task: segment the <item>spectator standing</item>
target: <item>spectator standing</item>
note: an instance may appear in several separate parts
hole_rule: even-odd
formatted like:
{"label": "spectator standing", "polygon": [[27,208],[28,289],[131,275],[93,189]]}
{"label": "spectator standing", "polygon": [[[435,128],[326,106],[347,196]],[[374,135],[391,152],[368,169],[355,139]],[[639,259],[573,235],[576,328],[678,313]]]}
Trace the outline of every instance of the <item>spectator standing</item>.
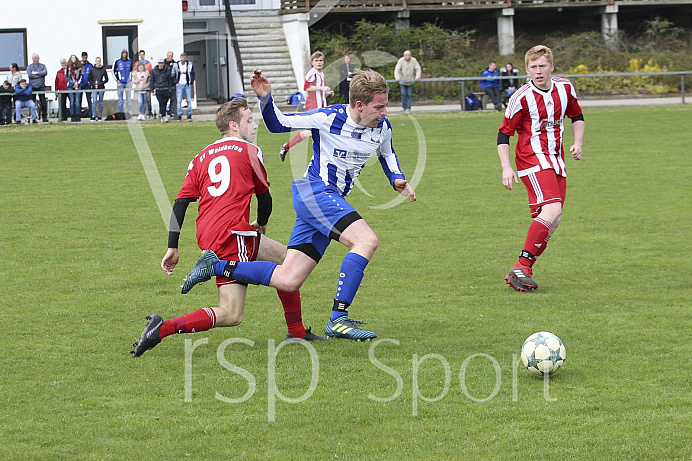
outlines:
{"label": "spectator standing", "polygon": [[132,70],[133,70],[132,62],[128,57],[128,51],[124,48],[121,52],[121,57],[113,64],[113,73],[117,84],[118,92],[118,112],[123,112],[123,98],[126,100],[127,118],[131,118],[131,102],[130,91],[124,90],[130,87]]}
{"label": "spectator standing", "polygon": [[168,120],[166,108],[171,94],[171,87],[173,80],[170,70],[164,58],[158,60],[157,66],[153,68],[151,76],[151,87],[159,103],[159,110],[161,117],[161,122],[165,124]]}
{"label": "spectator standing", "polygon": [[[61,68],[56,72],[55,87],[56,91],[68,91],[67,75],[68,76],[67,60],[63,58],[60,61]],[[67,120],[67,105],[68,93],[59,93],[60,114],[60,118],[63,122]]]}
{"label": "spectator standing", "polygon": [[14,89],[19,82],[22,78],[22,75],[20,71],[17,63],[10,63],[10,72],[6,75],[6,80],[10,82],[11,85]]}
{"label": "spectator standing", "polygon": [[[335,94],[326,83],[325,75],[322,71],[324,63],[324,54],[320,51],[316,51],[311,56],[311,63],[312,67],[306,75],[304,85],[304,89],[307,93],[305,104],[305,111],[327,107],[327,96],[331,97]],[[289,149],[304,140],[312,136],[311,130],[303,130],[297,134],[287,143],[283,145],[280,150],[280,159],[284,161]]]}
{"label": "spectator standing", "polygon": [[192,106],[191,102],[192,98],[192,88],[195,78],[195,73],[192,62],[187,61],[187,55],[184,51],[180,56],[180,61],[174,64],[172,72],[174,80],[176,83],[177,119],[178,121],[182,121],[182,102],[183,94],[184,92],[187,103],[187,118],[190,122],[192,119]]}
{"label": "spectator standing", "polygon": [[410,50],[406,50],[403,55],[398,61],[395,68],[395,79],[400,85],[402,104],[402,110],[411,112],[412,93],[412,89],[415,82],[419,81],[422,73],[422,69],[415,57],[412,57]]}
{"label": "spectator standing", "polygon": [[37,123],[36,105],[33,100],[32,95],[32,88],[26,79],[21,79],[15,88],[16,98],[15,102],[16,124],[21,124],[21,109],[24,107],[29,107],[32,123]]}
{"label": "spectator standing", "polygon": [[0,88],[0,125],[11,125],[12,121],[12,96],[14,93],[14,89],[11,85],[9,81],[5,80]]}
{"label": "spectator standing", "polygon": [[352,77],[356,70],[355,65],[351,64],[351,59],[349,55],[344,55],[343,62],[340,66],[340,75],[339,86],[338,86],[340,94],[344,96],[345,100],[345,104],[349,104],[349,87]]}
{"label": "spectator standing", "polygon": [[[22,78],[23,78],[17,63],[11,63],[9,69],[10,67],[10,72],[6,75],[6,80],[9,81],[13,89],[14,89]],[[12,101],[16,101],[16,97],[14,97]]]}
{"label": "spectator standing", "polygon": [[[82,52],[81,58],[82,72],[82,78],[80,82],[80,89],[84,90],[88,90],[92,88],[89,81],[89,76],[93,66],[88,60],[88,52]],[[79,93],[79,105],[81,109],[82,104],[83,96],[86,96],[87,104],[88,108],[88,112],[91,118],[93,113],[92,106],[92,93],[87,91],[88,92]]]}
{"label": "spectator standing", "polygon": [[[27,72],[29,84],[32,86],[34,92],[38,91],[43,92],[46,90],[45,82],[45,78],[47,74],[47,69],[45,65],[39,62],[40,57],[35,52],[32,56],[32,63],[27,66]],[[44,122],[49,122],[48,117],[48,106],[45,93],[42,93],[38,95],[40,105],[39,105],[41,117]],[[34,103],[36,100],[34,93]]]}
{"label": "spectator standing", "polygon": [[[83,71],[80,60],[78,59],[76,55],[71,55],[68,64],[67,82],[69,90],[79,90]],[[69,93],[70,108],[71,122],[79,122],[81,119],[81,94],[78,92]]]}
{"label": "spectator standing", "polygon": [[[149,72],[150,76],[153,70],[153,67],[150,61],[146,60],[145,56],[146,54],[144,50],[139,50],[139,59],[135,65],[135,70],[140,62],[145,65],[145,69]],[[147,117],[153,117],[152,107],[151,100],[151,90],[146,91],[147,105]]]}
{"label": "spectator standing", "polygon": [[[109,80],[105,66],[102,65],[102,61],[100,57],[97,57],[89,75],[89,86],[95,90],[91,93],[92,101],[91,121],[97,120],[102,121],[103,104],[105,91],[105,85]],[[98,119],[97,116],[97,110],[98,112]]]}
{"label": "spectator standing", "polygon": [[[132,75],[132,86],[138,90],[145,90],[150,88],[150,81],[151,77],[150,72],[146,69],[144,64],[140,61]],[[145,120],[146,118],[145,114],[147,109],[147,91],[136,91],[138,102],[138,120]]]}
{"label": "spectator standing", "polygon": [[479,85],[490,98],[494,106],[496,111],[501,111],[502,107],[501,96],[501,84],[499,79],[491,77],[499,77],[499,73],[496,69],[497,65],[495,61],[490,61],[487,68],[482,72],[481,76],[486,78],[479,81]]}
{"label": "spectator standing", "polygon": [[[167,56],[165,60],[165,67],[171,75],[171,81],[170,96],[168,112],[168,116],[172,117],[176,117],[177,111],[176,87],[176,83],[172,76],[173,68],[175,64],[174,55],[173,51],[168,51]],[[165,113],[165,110],[161,111]]]}
{"label": "spectator standing", "polygon": [[500,74],[504,77],[511,77],[513,78],[505,79],[501,80],[504,97],[503,103],[507,106],[509,99],[516,91],[518,87],[518,77],[519,71],[513,67],[512,63],[507,63],[505,67],[501,69]]}

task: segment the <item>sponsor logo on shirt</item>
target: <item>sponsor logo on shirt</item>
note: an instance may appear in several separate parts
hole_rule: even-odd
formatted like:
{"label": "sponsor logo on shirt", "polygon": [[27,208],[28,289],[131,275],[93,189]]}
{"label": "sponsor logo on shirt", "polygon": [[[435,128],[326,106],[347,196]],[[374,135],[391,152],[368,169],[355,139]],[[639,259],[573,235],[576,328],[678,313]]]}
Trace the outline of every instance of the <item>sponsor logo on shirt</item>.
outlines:
{"label": "sponsor logo on shirt", "polygon": [[563,125],[563,120],[561,119],[553,121],[550,121],[546,119],[542,119],[539,123],[540,128],[538,132],[546,131],[555,127]]}
{"label": "sponsor logo on shirt", "polygon": [[335,148],[333,152],[333,156],[337,158],[346,159],[369,159],[371,156],[371,154],[367,152],[363,152],[349,151],[342,149],[337,149]]}

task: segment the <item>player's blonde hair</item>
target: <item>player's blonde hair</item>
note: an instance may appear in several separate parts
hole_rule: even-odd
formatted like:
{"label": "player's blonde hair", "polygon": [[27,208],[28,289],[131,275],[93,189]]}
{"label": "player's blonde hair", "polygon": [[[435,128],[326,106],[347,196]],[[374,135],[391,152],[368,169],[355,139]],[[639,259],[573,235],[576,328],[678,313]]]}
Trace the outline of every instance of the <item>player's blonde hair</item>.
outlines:
{"label": "player's blonde hair", "polygon": [[223,136],[229,131],[229,125],[230,121],[235,121],[236,123],[240,123],[241,117],[241,111],[248,109],[248,105],[247,100],[243,97],[237,97],[221,105],[217,111],[216,118],[216,125]]}
{"label": "player's blonde hair", "polygon": [[542,45],[537,45],[528,50],[525,56],[525,66],[528,67],[530,61],[534,61],[538,59],[543,56],[545,56],[549,63],[553,66],[553,54],[551,49],[546,46]]}
{"label": "player's blonde hair", "polygon": [[357,101],[361,101],[365,105],[369,104],[373,99],[375,94],[387,94],[389,91],[389,86],[384,77],[374,70],[368,69],[356,72],[351,81],[349,89],[349,103],[351,107],[355,107]]}
{"label": "player's blonde hair", "polygon": [[316,59],[321,57],[324,58],[324,54],[320,51],[315,51],[311,56],[311,62]]}

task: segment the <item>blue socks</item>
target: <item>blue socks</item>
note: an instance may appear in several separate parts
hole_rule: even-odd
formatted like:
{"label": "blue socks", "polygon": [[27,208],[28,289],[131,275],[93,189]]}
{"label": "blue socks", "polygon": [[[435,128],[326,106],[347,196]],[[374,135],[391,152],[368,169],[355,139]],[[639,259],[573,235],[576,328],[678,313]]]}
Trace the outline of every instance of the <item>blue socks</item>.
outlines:
{"label": "blue socks", "polygon": [[354,298],[363,278],[364,272],[369,260],[362,256],[355,253],[349,252],[345,257],[341,265],[338,286],[336,293],[333,310],[331,316],[331,320],[335,320],[343,316],[348,315],[348,309]]}
{"label": "blue socks", "polygon": [[245,283],[269,286],[270,281],[277,264],[272,262],[264,261],[241,262],[235,261],[226,261],[222,260],[214,265],[215,275],[222,276]]}

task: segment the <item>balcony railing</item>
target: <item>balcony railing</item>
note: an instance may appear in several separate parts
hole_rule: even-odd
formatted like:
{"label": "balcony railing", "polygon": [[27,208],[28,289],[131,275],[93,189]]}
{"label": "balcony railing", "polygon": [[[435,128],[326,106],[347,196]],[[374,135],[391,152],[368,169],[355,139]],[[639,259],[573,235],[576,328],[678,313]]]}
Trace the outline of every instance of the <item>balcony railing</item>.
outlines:
{"label": "balcony railing", "polygon": [[469,1],[441,0],[337,0],[281,0],[281,12],[285,14],[307,12],[316,9],[328,9],[334,12],[343,13],[354,13],[380,11],[427,10],[477,10],[503,8],[541,8],[601,6],[617,4],[623,6],[662,4],[692,4],[692,0],[537,0],[473,0]]}

